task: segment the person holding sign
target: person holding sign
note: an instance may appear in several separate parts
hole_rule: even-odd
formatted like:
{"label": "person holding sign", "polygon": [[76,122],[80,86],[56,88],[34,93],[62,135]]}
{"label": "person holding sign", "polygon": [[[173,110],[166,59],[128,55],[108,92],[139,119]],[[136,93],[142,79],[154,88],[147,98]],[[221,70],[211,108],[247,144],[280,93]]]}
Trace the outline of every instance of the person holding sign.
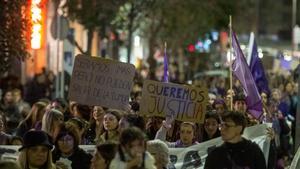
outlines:
{"label": "person holding sign", "polygon": [[246,119],[244,115],[238,112],[228,112],[222,117],[221,128],[221,135],[224,142],[222,145],[216,148],[209,153],[206,159],[204,169],[221,169],[226,168],[237,169],[241,168],[262,169],[266,169],[266,163],[264,155],[262,151],[257,144],[253,142],[242,137],[242,133],[246,126]]}
{"label": "person holding sign", "polygon": [[171,128],[172,118],[169,117],[168,116],[166,121],[163,121],[163,123],[161,127],[157,132],[155,138],[155,139],[159,139],[163,141],[171,148],[188,147],[199,143],[196,141],[195,140],[195,135],[196,127],[194,123],[190,122],[182,122],[180,126],[180,139],[179,139],[175,142],[168,142],[166,141],[166,137],[167,131]]}

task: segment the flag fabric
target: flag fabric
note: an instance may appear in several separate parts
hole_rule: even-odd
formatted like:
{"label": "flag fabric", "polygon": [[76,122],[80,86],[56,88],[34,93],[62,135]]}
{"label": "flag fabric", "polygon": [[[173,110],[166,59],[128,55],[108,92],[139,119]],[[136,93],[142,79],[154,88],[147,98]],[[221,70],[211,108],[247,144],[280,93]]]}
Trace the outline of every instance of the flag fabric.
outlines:
{"label": "flag fabric", "polygon": [[254,40],[253,41],[250,64],[250,70],[251,72],[257,87],[259,92],[260,93],[264,92],[265,93],[268,95],[270,94],[270,90],[268,85],[268,81],[266,77],[263,65],[260,58],[258,56],[257,45],[254,38]]}
{"label": "flag fabric", "polygon": [[163,81],[165,82],[169,82],[169,77],[168,64],[168,60],[167,55],[166,48],[165,46],[164,53],[164,70]]}
{"label": "flag fabric", "polygon": [[247,110],[253,115],[256,119],[261,120],[262,114],[263,113],[262,108],[262,103],[260,95],[256,86],[255,83],[245,58],[243,54],[236,36],[234,32],[233,32],[231,36],[232,36],[232,45],[235,57],[235,59],[232,65],[232,69],[233,73],[235,76],[240,82],[244,90],[244,93],[246,97]]}

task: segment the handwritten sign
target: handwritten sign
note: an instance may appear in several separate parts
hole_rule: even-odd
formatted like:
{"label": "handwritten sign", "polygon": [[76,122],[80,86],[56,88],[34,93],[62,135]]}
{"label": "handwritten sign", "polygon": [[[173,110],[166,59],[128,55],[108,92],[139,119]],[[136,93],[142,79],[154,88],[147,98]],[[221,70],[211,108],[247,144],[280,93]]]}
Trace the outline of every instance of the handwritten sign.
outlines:
{"label": "handwritten sign", "polygon": [[206,89],[191,86],[168,83],[159,82],[147,80],[144,83],[142,93],[142,98],[140,106],[141,106],[141,113],[152,116],[158,116],[165,117],[167,116],[172,117],[176,117],[177,120],[194,122],[203,123],[205,115],[207,99],[208,98],[208,94]]}
{"label": "handwritten sign", "polygon": [[120,62],[105,59],[80,55],[76,55],[71,81],[70,86],[69,99],[77,102],[82,104],[91,105],[99,105],[111,108],[120,109],[124,110],[129,101],[130,92],[132,88],[133,84],[133,79],[135,72],[135,68],[132,64],[128,64]]}

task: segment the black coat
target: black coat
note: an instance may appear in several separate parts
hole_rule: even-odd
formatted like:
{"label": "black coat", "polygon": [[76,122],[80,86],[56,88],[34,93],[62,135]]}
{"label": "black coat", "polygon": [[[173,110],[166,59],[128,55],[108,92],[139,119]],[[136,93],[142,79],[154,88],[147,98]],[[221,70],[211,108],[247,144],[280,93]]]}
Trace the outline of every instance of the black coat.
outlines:
{"label": "black coat", "polygon": [[[90,166],[92,155],[88,153],[82,149],[80,148],[76,148],[73,154],[67,158],[72,162],[71,165],[72,169],[90,169]],[[54,163],[60,159],[61,155],[61,154],[56,148],[53,152],[53,161]]]}
{"label": "black coat", "polygon": [[265,158],[263,153],[257,144],[249,140],[243,139],[242,141],[235,144],[227,143],[225,143],[211,151],[207,156],[205,164],[204,169],[245,169],[243,168],[252,169],[266,169],[266,163]]}

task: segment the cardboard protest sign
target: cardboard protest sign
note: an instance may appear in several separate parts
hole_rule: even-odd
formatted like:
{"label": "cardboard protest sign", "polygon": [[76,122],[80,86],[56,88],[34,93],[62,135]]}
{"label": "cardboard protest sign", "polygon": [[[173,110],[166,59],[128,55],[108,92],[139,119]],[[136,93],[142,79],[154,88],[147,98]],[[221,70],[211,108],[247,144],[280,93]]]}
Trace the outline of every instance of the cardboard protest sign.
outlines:
{"label": "cardboard protest sign", "polygon": [[154,116],[159,116],[164,117],[168,116],[170,117],[174,117],[178,120],[183,121],[188,121],[200,123],[203,123],[205,115],[206,107],[208,99],[208,94],[206,89],[190,86],[171,83],[166,83],[148,80],[146,80],[143,85],[142,96],[140,107],[140,112],[147,115]]}
{"label": "cardboard protest sign", "polygon": [[82,104],[91,105],[99,105],[111,108],[120,109],[125,109],[126,105],[128,105],[130,93],[133,85],[133,79],[135,72],[135,67],[131,64],[124,63],[100,58],[92,57],[81,55],[76,55],[75,61],[71,80],[69,92],[69,99],[77,102]]}

